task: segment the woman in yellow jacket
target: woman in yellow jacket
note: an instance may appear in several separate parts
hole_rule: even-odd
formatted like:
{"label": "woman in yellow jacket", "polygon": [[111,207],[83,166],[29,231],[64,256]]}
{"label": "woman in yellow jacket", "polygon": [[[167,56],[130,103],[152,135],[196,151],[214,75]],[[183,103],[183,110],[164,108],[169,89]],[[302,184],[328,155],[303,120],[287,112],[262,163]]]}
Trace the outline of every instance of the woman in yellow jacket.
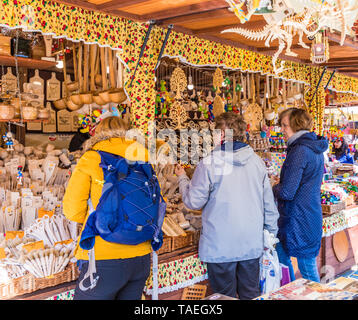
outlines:
{"label": "woman in yellow jacket", "polygon": [[[88,251],[81,249],[77,243],[75,256],[80,262],[81,268],[80,275],[76,285],[74,299],[79,300],[135,300],[140,299],[147,279],[150,272],[150,254],[152,250],[150,240],[136,245],[129,245],[113,243],[103,240],[100,236],[96,236],[94,248],[96,263],[96,272],[99,277],[97,284],[94,288],[84,291],[80,289],[79,284],[84,277],[88,268]],[[132,161],[148,161],[148,152],[144,146],[133,140],[125,140],[125,135],[128,125],[125,121],[117,117],[109,117],[102,120],[96,128],[95,135],[87,141],[83,150],[87,150],[79,160],[67,186],[63,202],[64,215],[70,220],[85,225],[89,215],[87,202],[90,197],[95,210],[102,193],[103,177],[103,172],[99,165],[101,161],[100,155],[93,149],[115,154]]]}

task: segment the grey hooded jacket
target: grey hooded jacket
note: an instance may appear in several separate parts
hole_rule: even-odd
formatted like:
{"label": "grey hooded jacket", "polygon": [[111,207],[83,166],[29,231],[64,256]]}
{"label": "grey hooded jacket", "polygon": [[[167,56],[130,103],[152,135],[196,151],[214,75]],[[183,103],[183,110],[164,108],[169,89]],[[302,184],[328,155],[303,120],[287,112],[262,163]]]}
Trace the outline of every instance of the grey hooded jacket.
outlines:
{"label": "grey hooded jacket", "polygon": [[216,147],[211,154],[199,162],[191,180],[185,175],[179,176],[179,188],[184,203],[189,209],[196,210],[202,209],[202,231],[199,244],[199,257],[203,262],[218,263],[240,261],[258,258],[263,254],[263,230],[266,229],[276,236],[278,228],[277,223],[279,214],[275,204],[272,190],[265,165],[259,156],[255,154],[252,148],[247,145],[234,151],[224,151]]}

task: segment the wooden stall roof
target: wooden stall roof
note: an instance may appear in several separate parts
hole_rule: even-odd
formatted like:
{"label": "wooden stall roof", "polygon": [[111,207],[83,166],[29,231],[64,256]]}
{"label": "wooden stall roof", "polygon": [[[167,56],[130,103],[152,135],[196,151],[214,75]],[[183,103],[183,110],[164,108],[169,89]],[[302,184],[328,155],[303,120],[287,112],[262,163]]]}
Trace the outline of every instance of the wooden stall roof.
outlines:
{"label": "wooden stall roof", "polygon": [[[267,55],[273,55],[278,47],[278,41],[271,42],[271,47],[266,47],[264,41],[250,41],[236,34],[230,33],[221,34],[222,30],[232,27],[239,27],[255,30],[262,28],[266,24],[262,15],[253,15],[249,21],[244,24],[240,24],[239,20],[233,13],[228,10],[229,4],[224,0],[56,0],[56,1],[93,10],[104,12],[142,22],[148,21],[152,19],[156,20],[157,25],[165,27],[170,24],[174,24],[174,30],[188,34],[196,35],[198,37],[258,52]],[[358,43],[351,38],[347,37],[343,46],[340,46],[340,34],[328,32],[330,48],[330,59],[326,66],[330,69],[336,68],[340,72],[352,76],[358,77]],[[292,50],[299,55],[293,58],[282,54],[279,58],[310,64],[310,49],[304,49],[298,45],[298,35],[293,40]],[[311,42],[306,36],[303,41],[310,46]]]}

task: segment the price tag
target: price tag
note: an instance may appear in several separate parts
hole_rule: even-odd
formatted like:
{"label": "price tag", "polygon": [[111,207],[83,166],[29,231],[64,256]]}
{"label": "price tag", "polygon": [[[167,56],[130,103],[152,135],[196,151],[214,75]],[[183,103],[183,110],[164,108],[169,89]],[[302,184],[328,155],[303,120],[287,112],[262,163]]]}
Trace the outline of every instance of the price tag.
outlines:
{"label": "price tag", "polygon": [[62,245],[63,244],[67,245],[68,244],[72,243],[73,241],[73,239],[67,239],[69,240],[58,241],[60,242],[55,242],[54,245],[55,246],[58,244]]}
{"label": "price tag", "polygon": [[24,234],[24,231],[6,231],[5,236],[5,240],[14,239],[17,237],[21,238],[19,239],[23,238]]}
{"label": "price tag", "polygon": [[40,241],[28,243],[23,245],[22,248],[26,250],[27,252],[31,252],[31,251],[40,249],[44,249],[44,244],[43,240]]}
{"label": "price tag", "polygon": [[45,208],[40,208],[42,209],[38,209],[38,218],[42,218],[45,215],[49,215],[47,216],[52,217],[54,213],[54,210],[49,211],[45,210],[43,209]]}
{"label": "price tag", "polygon": [[0,259],[2,259],[6,258],[6,254],[4,248],[0,248]]}

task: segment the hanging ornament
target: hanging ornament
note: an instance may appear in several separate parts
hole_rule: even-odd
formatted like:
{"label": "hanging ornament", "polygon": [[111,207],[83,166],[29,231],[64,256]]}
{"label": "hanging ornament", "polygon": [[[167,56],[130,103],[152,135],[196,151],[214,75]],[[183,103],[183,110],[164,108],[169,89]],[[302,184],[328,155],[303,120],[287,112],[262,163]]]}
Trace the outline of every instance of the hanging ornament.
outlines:
{"label": "hanging ornament", "polygon": [[17,181],[18,185],[22,185],[23,175],[23,168],[22,166],[18,166],[17,171],[18,169],[17,176]]}
{"label": "hanging ornament", "polygon": [[4,137],[2,137],[4,141],[8,151],[12,151],[14,150],[13,147],[14,141],[13,143],[12,133],[9,131],[5,133],[6,134],[2,136]]}
{"label": "hanging ornament", "polygon": [[311,54],[311,59],[312,63],[314,63],[318,64],[328,62],[329,58],[329,47],[328,38],[325,31],[321,31],[316,34],[312,43]]}

